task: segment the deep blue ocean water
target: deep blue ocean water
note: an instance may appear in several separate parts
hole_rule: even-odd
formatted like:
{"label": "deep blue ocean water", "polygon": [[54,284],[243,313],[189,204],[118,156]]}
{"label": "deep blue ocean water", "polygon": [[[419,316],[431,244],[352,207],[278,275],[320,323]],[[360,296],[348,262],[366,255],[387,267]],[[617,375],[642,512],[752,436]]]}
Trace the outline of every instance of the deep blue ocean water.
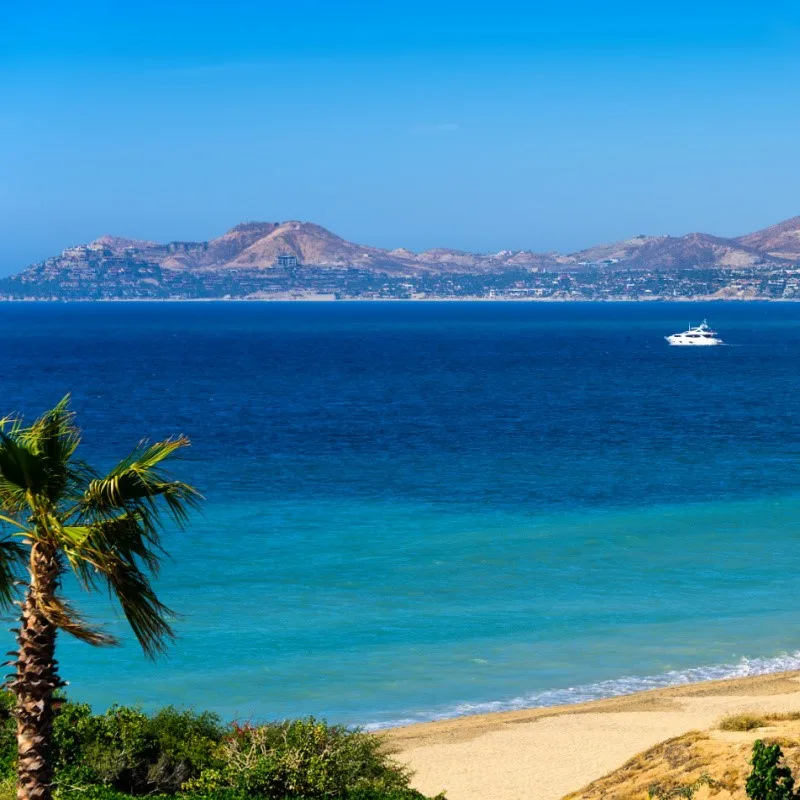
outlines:
{"label": "deep blue ocean water", "polygon": [[[0,410],[35,414],[70,390],[85,431],[84,455],[106,467],[141,438],[187,433],[194,445],[177,470],[208,498],[188,532],[166,536],[172,557],[157,585],[167,602],[181,612],[178,642],[166,660],[149,665],[128,637],[123,649],[98,651],[64,637],[60,643],[62,671],[72,696],[101,708],[114,702],[187,705],[217,710],[225,717],[261,719],[313,713],[337,721],[374,724],[601,696],[656,684],[800,666],[800,304],[297,303],[110,303],[106,304],[0,304]],[[707,349],[670,348],[662,338],[706,317],[731,346]],[[125,627],[101,598],[78,597],[82,607],[121,633]]]}

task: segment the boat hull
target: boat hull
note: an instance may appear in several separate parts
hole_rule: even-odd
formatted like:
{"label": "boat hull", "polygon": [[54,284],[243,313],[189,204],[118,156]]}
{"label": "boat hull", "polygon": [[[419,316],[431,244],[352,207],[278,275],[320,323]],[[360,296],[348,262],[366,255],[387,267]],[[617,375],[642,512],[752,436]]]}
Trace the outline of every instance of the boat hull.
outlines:
{"label": "boat hull", "polygon": [[666,341],[672,346],[699,347],[717,346],[723,344],[722,340],[709,338],[707,339],[699,339],[690,341],[683,337],[674,335],[665,337]]}

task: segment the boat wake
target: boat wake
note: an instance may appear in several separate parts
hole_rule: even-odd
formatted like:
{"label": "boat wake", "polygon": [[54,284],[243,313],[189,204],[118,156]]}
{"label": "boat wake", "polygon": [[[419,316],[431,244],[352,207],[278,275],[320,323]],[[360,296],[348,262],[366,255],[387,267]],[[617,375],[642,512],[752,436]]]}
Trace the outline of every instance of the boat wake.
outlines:
{"label": "boat wake", "polygon": [[370,723],[363,726],[365,730],[377,730],[409,724],[455,718],[461,716],[573,704],[625,695],[637,692],[705,681],[756,676],[800,669],[800,651],[771,658],[744,658],[736,663],[698,667],[672,671],[656,675],[624,677],[580,686],[542,691],[506,700],[481,703],[462,703],[447,709],[415,713],[399,719]]}

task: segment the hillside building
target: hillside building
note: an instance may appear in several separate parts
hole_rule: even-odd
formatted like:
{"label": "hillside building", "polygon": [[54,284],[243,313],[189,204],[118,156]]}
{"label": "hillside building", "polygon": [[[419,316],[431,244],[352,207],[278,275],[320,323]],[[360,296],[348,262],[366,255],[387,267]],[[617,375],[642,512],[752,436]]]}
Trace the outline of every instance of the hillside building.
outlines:
{"label": "hillside building", "polygon": [[298,267],[298,262],[296,256],[287,254],[284,254],[277,256],[277,266],[282,268],[286,268],[290,269]]}

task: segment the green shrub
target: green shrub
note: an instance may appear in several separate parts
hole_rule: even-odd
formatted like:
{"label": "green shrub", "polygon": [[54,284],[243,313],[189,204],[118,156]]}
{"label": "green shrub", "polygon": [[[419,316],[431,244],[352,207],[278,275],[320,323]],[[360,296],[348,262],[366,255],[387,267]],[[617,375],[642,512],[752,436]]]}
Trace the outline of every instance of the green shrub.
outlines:
{"label": "green shrub", "polygon": [[783,756],[781,749],[778,744],[766,745],[760,739],[754,743],[751,761],[753,768],[751,773],[746,782],[746,792],[750,800],[795,800],[794,781],[790,770],[787,766],[779,764]]}
{"label": "green shrub", "polygon": [[13,695],[9,692],[0,690],[0,781],[5,778],[15,777],[16,760],[17,756],[16,747],[16,729],[15,722],[11,714],[14,703]]}
{"label": "green shrub", "polygon": [[130,795],[175,794],[187,780],[197,777],[214,762],[214,753],[223,735],[223,730],[215,714],[197,714],[168,707],[151,716],[132,708],[113,707],[101,715],[92,715],[88,705],[65,704],[56,717],[54,728],[54,759],[56,785],[73,787],[102,786]]}
{"label": "green shrub", "polygon": [[[132,800],[130,795],[107,786],[92,785],[84,786],[61,785],[56,788],[55,795],[56,800]],[[148,797],[148,800],[174,800],[175,795],[161,794],[155,794]]]}
{"label": "green shrub", "polygon": [[[88,705],[62,701],[54,717],[53,750],[56,800],[125,800],[146,794],[149,800],[256,800],[426,800],[423,795],[409,787],[409,772],[386,755],[380,738],[359,731],[331,725],[311,718],[264,725],[222,725],[216,715],[165,708],[153,714],[126,707],[113,707],[103,714],[93,715]],[[11,800],[14,796],[14,773],[16,762],[15,724],[9,712],[14,702],[9,694],[0,692],[0,800]]]}
{"label": "green shrub", "polygon": [[249,797],[272,798],[358,798],[364,800],[375,798],[407,798],[422,797],[408,788],[409,772],[383,753],[381,740],[373,736],[310,718],[260,726],[234,726],[217,749],[217,765],[203,772],[199,778],[187,781],[184,787],[185,793],[211,797],[225,791]]}
{"label": "green shrub", "polygon": [[[366,787],[362,787],[351,791],[347,793],[347,800],[427,800],[423,794],[409,787],[391,790],[380,790]],[[444,800],[444,794],[437,796],[436,800]]]}

